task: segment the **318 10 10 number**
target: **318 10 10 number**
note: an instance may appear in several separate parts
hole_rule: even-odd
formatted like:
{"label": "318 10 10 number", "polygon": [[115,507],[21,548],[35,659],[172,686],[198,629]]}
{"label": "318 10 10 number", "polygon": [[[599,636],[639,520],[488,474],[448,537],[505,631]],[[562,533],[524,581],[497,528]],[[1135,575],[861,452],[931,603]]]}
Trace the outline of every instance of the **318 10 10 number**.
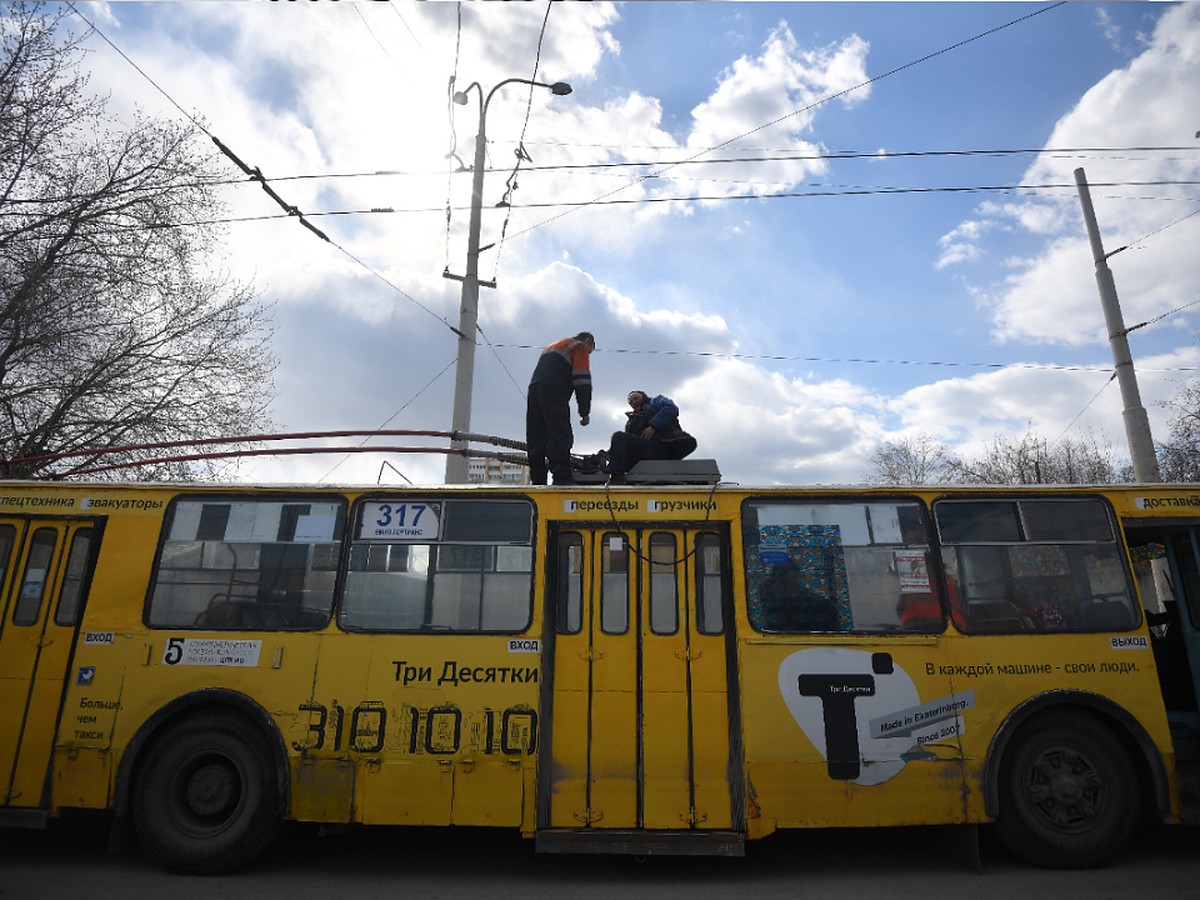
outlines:
{"label": "318 10 10 number", "polygon": [[[471,747],[477,753],[511,756],[530,755],[536,753],[538,734],[538,713],[530,707],[520,705],[501,710],[486,709],[465,715],[456,705],[441,705],[425,709],[409,706],[402,708],[397,719],[399,732],[392,752],[408,755],[453,755],[463,749],[464,733],[470,735]],[[385,706],[377,701],[365,701],[348,711],[338,704],[303,703],[298,709],[312,714],[308,727],[310,740],[292,742],[296,751],[343,750],[367,754],[386,752],[392,724]]]}

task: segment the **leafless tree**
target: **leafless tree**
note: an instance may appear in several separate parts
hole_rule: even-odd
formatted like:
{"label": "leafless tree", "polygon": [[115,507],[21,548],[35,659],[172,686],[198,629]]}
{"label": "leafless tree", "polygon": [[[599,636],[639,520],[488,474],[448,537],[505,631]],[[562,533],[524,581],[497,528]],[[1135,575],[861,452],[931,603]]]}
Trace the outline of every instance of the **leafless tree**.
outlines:
{"label": "leafless tree", "polygon": [[1029,429],[1019,440],[998,436],[979,459],[956,458],[948,463],[947,471],[951,480],[961,483],[978,484],[1096,484],[1111,483],[1121,480],[1110,445],[1091,436],[1087,440],[1066,438],[1053,443]]}
{"label": "leafless tree", "polygon": [[1167,440],[1156,447],[1163,481],[1200,482],[1200,379],[1194,379],[1183,384],[1178,392],[1167,405],[1177,414],[1171,421]]}
{"label": "leafless tree", "polygon": [[947,474],[947,466],[952,459],[948,446],[925,434],[919,434],[894,441],[886,441],[871,457],[872,471],[867,480],[876,483],[902,485],[926,484],[944,480]]}
{"label": "leafless tree", "polygon": [[873,470],[868,480],[875,483],[894,484],[962,483],[967,484],[1085,484],[1108,483],[1129,480],[1129,471],[1120,469],[1114,462],[1112,446],[1090,434],[1087,439],[1064,439],[1051,443],[1031,429],[1017,440],[998,436],[978,459],[963,457],[954,453],[943,443],[926,434],[918,434],[883,444],[872,457]]}
{"label": "leafless tree", "polygon": [[[105,101],[91,95],[79,70],[80,40],[67,32],[63,8],[21,3],[0,9],[0,477],[60,476],[94,465],[96,457],[14,462],[22,459],[83,450],[248,433],[271,428],[267,411],[274,368],[268,311],[250,286],[234,281],[219,269],[215,254],[221,236],[216,226],[191,224],[220,218],[216,189],[219,161],[202,133],[192,125],[140,117],[123,127],[106,116]],[[185,477],[210,473],[212,469],[176,466],[143,469],[138,477]],[[137,451],[125,451],[104,460],[138,458]]]}

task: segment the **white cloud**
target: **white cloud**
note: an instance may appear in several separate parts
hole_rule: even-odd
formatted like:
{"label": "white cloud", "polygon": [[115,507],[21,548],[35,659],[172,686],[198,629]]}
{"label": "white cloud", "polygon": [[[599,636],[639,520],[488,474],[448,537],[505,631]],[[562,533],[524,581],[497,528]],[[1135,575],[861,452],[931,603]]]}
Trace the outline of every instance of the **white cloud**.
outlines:
{"label": "white cloud", "polygon": [[1113,22],[1107,10],[1102,5],[1096,9],[1096,22],[1103,32],[1106,38],[1115,50],[1121,50],[1121,32],[1120,27]]}
{"label": "white cloud", "polygon": [[[1121,153],[1081,161],[1077,155],[1041,154],[1022,178],[1025,183],[1075,184],[1074,170],[1083,163],[1107,253],[1133,241],[1141,250],[1110,259],[1127,321],[1139,321],[1178,306],[1200,277],[1200,256],[1190,249],[1200,245],[1200,217],[1186,220],[1143,241],[1139,239],[1196,209],[1192,189],[1155,184],[1166,181],[1194,181],[1200,177],[1200,160],[1195,153]],[[1077,192],[1068,190],[1057,197],[981,204],[980,215],[949,233],[965,239],[944,244],[938,266],[979,258],[989,245],[981,242],[985,223],[1038,239],[1051,239],[1033,248],[1004,286],[994,292],[995,334],[1000,340],[1083,346],[1106,340]],[[1200,4],[1183,4],[1163,12],[1150,45],[1125,68],[1114,71],[1089,90],[1059,122],[1047,141],[1047,148],[1088,147],[1178,146],[1190,136],[1180,133],[1180,110],[1200,108]],[[1161,202],[1144,202],[1147,195]]]}
{"label": "white cloud", "polygon": [[942,252],[935,263],[935,268],[941,269],[979,258],[982,254],[980,242],[984,235],[998,226],[995,220],[969,220],[961,223],[951,231],[941,237],[938,242]]}
{"label": "white cloud", "polygon": [[882,407],[881,399],[850,383],[838,380],[821,381],[785,377],[744,360],[730,359],[713,362],[699,374],[682,382],[671,394],[681,408],[681,422],[700,441],[696,456],[717,458],[726,480],[748,483],[860,483],[866,471],[865,460],[883,432],[876,418]]}
{"label": "white cloud", "polygon": [[[822,144],[802,139],[801,135],[811,130],[820,107],[812,104],[867,81],[865,61],[869,45],[856,36],[814,51],[803,51],[786,23],[781,23],[771,34],[757,57],[742,56],[723,72],[712,95],[692,110],[693,126],[685,144],[691,153],[717,148],[706,160],[736,153],[739,148],[762,146],[762,142],[786,141],[794,153],[815,156],[824,151]],[[794,186],[807,175],[825,173],[829,165],[821,159],[788,159],[765,165],[760,162],[747,169],[735,165],[723,166],[721,171],[730,183],[724,187],[708,183],[706,193],[745,193],[745,186],[733,182],[753,175],[759,194]],[[843,95],[841,101],[848,107],[864,101],[869,95],[869,86]],[[765,123],[777,123],[763,130]]]}

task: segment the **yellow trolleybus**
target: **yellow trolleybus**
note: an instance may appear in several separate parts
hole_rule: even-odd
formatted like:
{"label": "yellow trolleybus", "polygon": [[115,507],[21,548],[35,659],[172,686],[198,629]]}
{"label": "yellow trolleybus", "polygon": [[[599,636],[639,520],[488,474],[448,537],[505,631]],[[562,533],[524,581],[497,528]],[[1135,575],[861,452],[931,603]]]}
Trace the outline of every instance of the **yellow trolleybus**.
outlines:
{"label": "yellow trolleybus", "polygon": [[489,826],[519,829],[539,851],[734,854],[780,828],[990,823],[1019,855],[1041,866],[1093,866],[1111,858],[1141,820],[1195,821],[1200,610],[1200,487],[1152,485],[1010,489],[733,487],[728,486],[317,488],[187,485],[7,483],[0,485],[0,825],[40,826],[65,808],[110,809],[164,865],[186,872],[230,871],[269,846],[284,822]]}

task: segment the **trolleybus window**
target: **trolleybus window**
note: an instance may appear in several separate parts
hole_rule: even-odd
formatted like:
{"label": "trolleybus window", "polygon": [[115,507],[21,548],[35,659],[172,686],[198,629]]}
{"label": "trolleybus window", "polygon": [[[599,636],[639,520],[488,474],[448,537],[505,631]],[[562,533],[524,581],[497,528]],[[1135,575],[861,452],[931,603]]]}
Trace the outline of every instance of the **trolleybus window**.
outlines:
{"label": "trolleybus window", "polygon": [[236,498],[220,500],[182,499],[172,503],[167,519],[164,538],[155,568],[146,620],[151,627],[280,630],[312,629],[328,622],[332,607],[338,547],[343,531],[344,502],[325,500],[309,502],[263,498]]}
{"label": "trolleybus window", "polygon": [[358,631],[520,632],[527,627],[531,617],[533,570],[532,535],[532,508],[528,501],[388,498],[359,505],[338,620],[342,629]]}
{"label": "trolleybus window", "polygon": [[556,620],[556,631],[561,634],[578,634],[582,626],[582,580],[583,576],[582,563],[583,556],[582,537],[579,533],[568,533],[558,536],[558,582]]}
{"label": "trolleybus window", "polygon": [[91,554],[93,532],[92,528],[81,528],[73,535],[59,601],[55,613],[55,622],[59,625],[69,626],[77,624],[82,607],[82,599],[89,575],[88,564]]}
{"label": "trolleybus window", "polygon": [[722,633],[724,629],[723,618],[723,606],[724,586],[722,577],[721,546],[719,537],[714,534],[703,534],[696,537],[696,554],[697,602],[696,606],[697,626],[699,633],[709,635]]}
{"label": "trolleybus window", "polygon": [[50,576],[50,567],[57,541],[56,531],[52,528],[39,528],[34,533],[12,620],[14,625],[31,626],[38,621],[42,603]]}
{"label": "trolleybus window", "polygon": [[928,559],[929,547],[924,509],[918,502],[873,500],[822,502],[748,502],[743,509],[747,578],[747,598],[751,623],[760,631],[784,633],[893,630],[938,631],[943,627],[942,609]]}
{"label": "trolleybus window", "polygon": [[618,533],[609,533],[603,537],[600,618],[602,632],[609,634],[623,634],[629,629],[629,552],[624,536]]}
{"label": "trolleybus window", "polygon": [[649,544],[650,548],[650,627],[652,632],[658,634],[675,634],[678,630],[679,619],[678,606],[678,593],[676,579],[676,540],[673,534],[656,533],[651,536]]}
{"label": "trolleybus window", "polygon": [[1082,498],[1063,500],[942,500],[934,504],[934,513],[943,547],[942,556],[948,577],[961,591],[966,631],[981,632],[1099,630],[1127,630],[1138,623],[1124,564],[1106,504],[1097,499]]}

